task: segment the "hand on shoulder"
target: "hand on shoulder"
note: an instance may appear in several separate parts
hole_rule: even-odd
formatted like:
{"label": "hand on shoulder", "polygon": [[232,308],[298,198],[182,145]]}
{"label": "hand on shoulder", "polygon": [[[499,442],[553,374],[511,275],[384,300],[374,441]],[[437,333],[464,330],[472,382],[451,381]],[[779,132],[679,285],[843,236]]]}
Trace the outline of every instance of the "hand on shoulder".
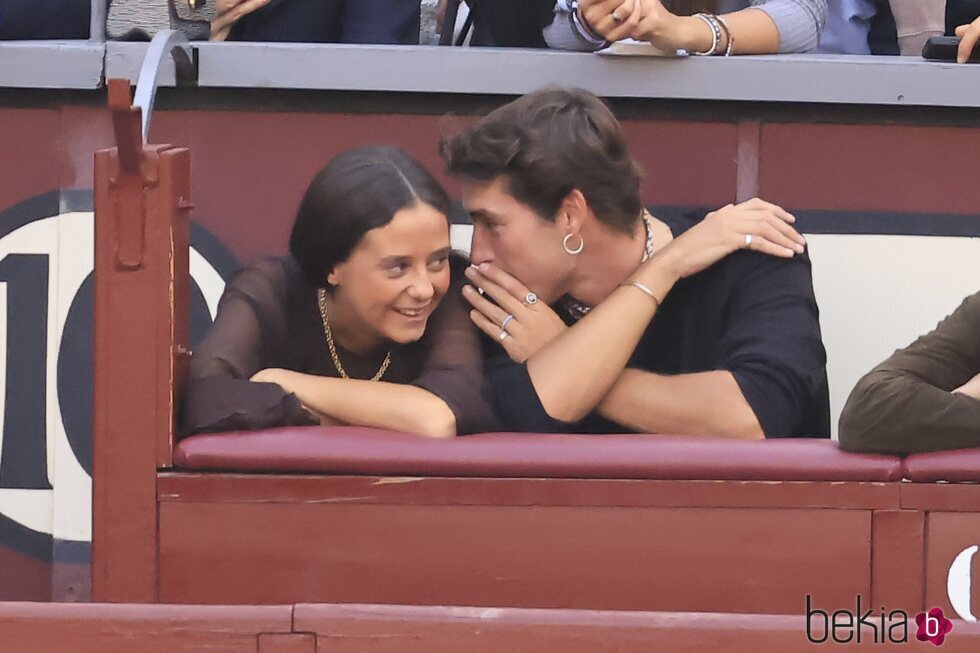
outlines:
{"label": "hand on shoulder", "polygon": [[805,251],[806,240],[791,226],[797,221],[794,216],[781,207],[757,198],[737,204],[730,204],[710,213],[700,222],[672,241],[652,258],[651,263],[660,257],[679,279],[697,274],[739,249],[747,249],[782,258],[790,258]]}

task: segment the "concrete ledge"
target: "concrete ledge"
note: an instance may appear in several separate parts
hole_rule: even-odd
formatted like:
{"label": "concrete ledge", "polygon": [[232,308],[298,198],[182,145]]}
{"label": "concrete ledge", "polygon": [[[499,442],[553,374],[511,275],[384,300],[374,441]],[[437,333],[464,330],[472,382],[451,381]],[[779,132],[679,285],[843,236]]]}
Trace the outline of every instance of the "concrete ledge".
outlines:
{"label": "concrete ledge", "polygon": [[103,43],[80,41],[0,41],[0,88],[89,89],[99,88],[103,82],[103,59],[105,47]]}
{"label": "concrete ledge", "polygon": [[[517,95],[548,85],[581,86],[603,97],[891,105],[980,107],[980,86],[975,83],[976,68],[914,58],[808,55],[791,55],[720,58],[691,57],[680,59],[609,56],[541,50],[259,43],[199,43],[201,87],[383,91],[392,92]],[[108,42],[106,62],[106,77],[127,77],[135,82],[146,44]],[[173,84],[172,73],[165,82]]]}

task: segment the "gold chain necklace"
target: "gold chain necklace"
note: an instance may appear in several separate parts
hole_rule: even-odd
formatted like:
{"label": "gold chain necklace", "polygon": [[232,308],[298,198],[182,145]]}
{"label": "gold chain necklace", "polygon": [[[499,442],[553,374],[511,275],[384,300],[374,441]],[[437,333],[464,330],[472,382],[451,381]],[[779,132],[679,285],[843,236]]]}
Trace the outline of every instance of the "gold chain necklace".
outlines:
{"label": "gold chain necklace", "polygon": [[[344,368],[337,353],[328,318],[326,303],[326,293],[324,289],[320,288],[317,293],[318,299],[318,304],[322,321],[325,336],[333,363],[338,373],[345,379],[351,378]],[[379,370],[370,380],[373,381],[379,381],[387,370],[391,362],[391,351],[389,350]]]}

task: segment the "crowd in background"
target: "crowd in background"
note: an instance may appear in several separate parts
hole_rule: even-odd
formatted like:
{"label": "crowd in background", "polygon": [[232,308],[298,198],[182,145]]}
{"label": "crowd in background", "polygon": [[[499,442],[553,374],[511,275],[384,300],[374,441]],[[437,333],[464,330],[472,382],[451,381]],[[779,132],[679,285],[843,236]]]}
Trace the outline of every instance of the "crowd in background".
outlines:
{"label": "crowd in background", "polygon": [[[667,50],[680,49],[693,53],[722,55],[779,52],[819,52],[833,54],[918,55],[929,36],[958,35],[973,43],[980,32],[980,22],[969,34],[966,27],[980,16],[980,0],[689,0],[338,0],[109,0],[109,38],[144,39],[166,26],[182,29],[195,39],[246,41],[331,42],[375,44],[438,44],[447,8],[459,19],[444,28],[455,36],[466,27],[459,40],[471,45],[597,50],[614,41],[630,38],[648,41]],[[0,40],[89,38],[90,0],[0,0]],[[609,16],[608,6],[619,5],[623,22],[590,23],[589,14]]]}

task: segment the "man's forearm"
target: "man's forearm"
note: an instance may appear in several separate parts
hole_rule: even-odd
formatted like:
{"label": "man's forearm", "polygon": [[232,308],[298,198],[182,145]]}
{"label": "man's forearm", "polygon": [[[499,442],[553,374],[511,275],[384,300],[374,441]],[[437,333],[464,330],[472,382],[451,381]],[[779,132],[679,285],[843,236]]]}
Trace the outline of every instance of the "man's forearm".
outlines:
{"label": "man's forearm", "polygon": [[601,415],[621,425],[641,432],[680,435],[694,435],[743,439],[761,439],[765,437],[758,419],[739,388],[732,374],[726,370],[668,376],[627,368],[597,407]]}

